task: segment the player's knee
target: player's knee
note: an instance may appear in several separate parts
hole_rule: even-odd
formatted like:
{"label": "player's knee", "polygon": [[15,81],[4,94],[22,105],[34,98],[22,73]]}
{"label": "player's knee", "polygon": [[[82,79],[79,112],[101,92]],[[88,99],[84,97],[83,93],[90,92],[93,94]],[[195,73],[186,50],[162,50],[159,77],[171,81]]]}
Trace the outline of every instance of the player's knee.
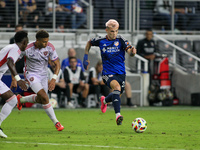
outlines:
{"label": "player's knee", "polygon": [[41,104],[48,104],[49,103],[49,99],[47,95],[41,95],[43,96],[39,96],[39,97]]}
{"label": "player's knee", "polygon": [[115,90],[121,91],[121,87],[118,85],[114,87],[114,91]]}

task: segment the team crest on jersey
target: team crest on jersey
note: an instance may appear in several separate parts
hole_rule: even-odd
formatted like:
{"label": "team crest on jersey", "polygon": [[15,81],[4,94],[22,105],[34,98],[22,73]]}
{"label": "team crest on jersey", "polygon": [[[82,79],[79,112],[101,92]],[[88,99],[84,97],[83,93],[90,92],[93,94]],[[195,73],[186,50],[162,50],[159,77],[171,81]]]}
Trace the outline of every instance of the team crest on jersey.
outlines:
{"label": "team crest on jersey", "polygon": [[34,77],[32,77],[28,80],[33,81],[34,81]]}
{"label": "team crest on jersey", "polygon": [[118,46],[119,44],[118,40],[117,42],[116,40],[114,43],[115,46]]}
{"label": "team crest on jersey", "polygon": [[49,51],[47,51],[43,52],[44,55],[47,56],[48,52]]}

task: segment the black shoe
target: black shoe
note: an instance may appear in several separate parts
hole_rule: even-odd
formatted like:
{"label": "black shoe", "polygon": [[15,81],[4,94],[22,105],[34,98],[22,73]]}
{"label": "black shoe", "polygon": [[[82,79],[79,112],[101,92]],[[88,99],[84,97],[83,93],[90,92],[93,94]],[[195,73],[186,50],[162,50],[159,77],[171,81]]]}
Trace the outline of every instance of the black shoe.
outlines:
{"label": "black shoe", "polygon": [[128,106],[132,106],[134,105],[130,102],[128,102],[127,104]]}
{"label": "black shoe", "polygon": [[87,106],[84,101],[81,105],[83,108],[86,108]]}

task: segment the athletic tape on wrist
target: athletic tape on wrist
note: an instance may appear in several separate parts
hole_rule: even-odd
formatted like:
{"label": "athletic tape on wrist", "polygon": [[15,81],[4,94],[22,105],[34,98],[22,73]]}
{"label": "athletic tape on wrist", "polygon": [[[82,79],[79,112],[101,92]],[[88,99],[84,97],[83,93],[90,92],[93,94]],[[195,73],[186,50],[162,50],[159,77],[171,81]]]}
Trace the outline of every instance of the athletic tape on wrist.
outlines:
{"label": "athletic tape on wrist", "polygon": [[56,80],[57,80],[57,76],[58,77],[55,73],[52,78]]}
{"label": "athletic tape on wrist", "polygon": [[14,77],[16,80],[17,81],[21,80],[20,76],[18,75],[17,75]]}

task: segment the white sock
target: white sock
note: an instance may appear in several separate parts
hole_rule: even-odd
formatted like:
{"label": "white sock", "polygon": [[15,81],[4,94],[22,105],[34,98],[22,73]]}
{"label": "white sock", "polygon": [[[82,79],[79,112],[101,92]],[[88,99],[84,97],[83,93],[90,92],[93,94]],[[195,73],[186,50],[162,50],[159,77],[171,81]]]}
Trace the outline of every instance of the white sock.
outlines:
{"label": "white sock", "polygon": [[43,104],[42,106],[45,110],[45,111],[54,124],[54,125],[58,122],[59,122],[56,117],[55,114],[54,110],[53,109],[53,108],[50,103],[46,104]]}
{"label": "white sock", "polygon": [[1,123],[8,117],[12,110],[16,105],[17,103],[17,99],[16,95],[14,95],[10,98],[9,98],[3,106],[0,113],[0,125],[1,127]]}
{"label": "white sock", "polygon": [[23,103],[29,102],[30,103],[36,103],[35,100],[35,99],[37,95],[35,94],[31,94],[33,95],[23,96],[20,100],[20,102]]}
{"label": "white sock", "polygon": [[116,118],[121,115],[120,113],[116,113]]}

